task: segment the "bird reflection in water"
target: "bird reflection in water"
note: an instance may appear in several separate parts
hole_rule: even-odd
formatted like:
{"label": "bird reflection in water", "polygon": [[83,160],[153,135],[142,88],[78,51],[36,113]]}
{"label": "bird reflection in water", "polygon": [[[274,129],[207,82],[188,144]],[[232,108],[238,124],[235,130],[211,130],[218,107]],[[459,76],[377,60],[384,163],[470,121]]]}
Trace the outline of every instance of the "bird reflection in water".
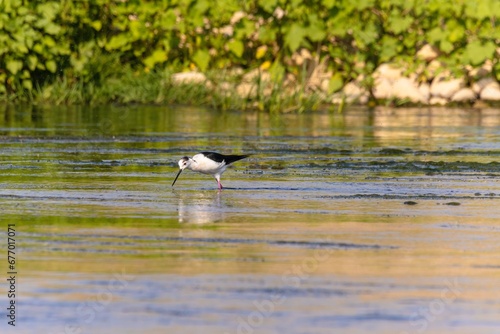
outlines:
{"label": "bird reflection in water", "polygon": [[179,223],[201,224],[214,223],[222,221],[225,219],[226,210],[226,206],[221,198],[221,192],[211,192],[194,192],[185,193],[187,192],[177,193],[178,199],[178,215]]}

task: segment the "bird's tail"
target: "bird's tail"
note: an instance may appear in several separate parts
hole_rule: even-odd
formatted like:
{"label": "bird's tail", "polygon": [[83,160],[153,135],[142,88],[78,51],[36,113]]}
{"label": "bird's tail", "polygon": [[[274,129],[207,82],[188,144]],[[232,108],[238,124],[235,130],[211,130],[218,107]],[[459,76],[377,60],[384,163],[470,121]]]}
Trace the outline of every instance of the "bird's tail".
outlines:
{"label": "bird's tail", "polygon": [[226,164],[230,164],[236,161],[249,157],[251,155],[226,155],[225,158]]}

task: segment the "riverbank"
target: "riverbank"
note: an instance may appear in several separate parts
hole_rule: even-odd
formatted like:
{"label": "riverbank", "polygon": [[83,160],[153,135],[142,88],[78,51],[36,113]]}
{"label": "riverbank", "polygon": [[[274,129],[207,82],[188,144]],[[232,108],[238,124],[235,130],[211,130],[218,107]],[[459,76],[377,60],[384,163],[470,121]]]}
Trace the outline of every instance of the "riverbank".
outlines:
{"label": "riverbank", "polygon": [[7,98],[4,102],[26,102],[38,105],[100,105],[111,104],[124,105],[133,104],[166,105],[176,104],[208,107],[224,110],[259,110],[273,112],[306,112],[321,109],[331,109],[341,111],[348,105],[385,106],[399,107],[404,106],[463,106],[480,108],[500,105],[500,85],[493,76],[491,65],[487,63],[479,68],[469,68],[466,76],[456,77],[438,61],[433,58],[414,72],[409,72],[406,67],[387,63],[382,64],[369,76],[361,75],[356,79],[340,87],[336,81],[336,75],[329,71],[326,61],[318,62],[313,57],[300,60],[306,74],[301,77],[289,73],[277,78],[271,69],[257,68],[247,72],[237,67],[229,70],[201,72],[191,71],[174,73],[167,71],[138,72],[126,71],[122,74],[109,76],[99,85],[72,83],[65,80],[57,80],[53,83],[28,93],[24,92],[13,97]]}
{"label": "riverbank", "polygon": [[[177,86],[190,85],[200,85],[207,91],[215,95],[220,102],[238,102],[249,108],[273,110],[277,108],[281,111],[294,110],[302,111],[322,106],[343,108],[346,104],[350,105],[431,106],[471,106],[475,107],[494,106],[500,104],[500,83],[494,78],[492,62],[488,61],[480,67],[467,67],[463,72],[465,76],[457,76],[442,62],[436,59],[439,54],[427,44],[416,55],[424,62],[412,72],[408,66],[388,63],[381,64],[370,76],[361,75],[341,87],[336,80],[337,76],[329,70],[328,61],[319,61],[310,56],[297,60],[298,66],[303,65],[306,74],[302,80],[290,73],[276,80],[271,70],[256,69],[245,73],[240,69],[231,71],[232,76],[215,78],[216,82],[200,72],[187,72],[177,73],[172,76],[172,83]],[[305,48],[301,54],[309,54]]]}

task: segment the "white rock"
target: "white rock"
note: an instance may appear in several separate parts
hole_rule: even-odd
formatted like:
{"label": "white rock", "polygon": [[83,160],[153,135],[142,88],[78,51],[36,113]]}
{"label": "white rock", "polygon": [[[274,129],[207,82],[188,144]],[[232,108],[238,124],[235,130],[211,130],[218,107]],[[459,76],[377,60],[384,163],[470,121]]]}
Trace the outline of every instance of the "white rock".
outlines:
{"label": "white rock", "polygon": [[226,95],[230,94],[234,90],[234,86],[230,83],[225,81],[219,84],[217,88],[218,88],[219,91]]}
{"label": "white rock", "polygon": [[332,100],[331,100],[333,104],[342,104],[345,98],[345,97],[342,92],[337,92],[332,95]]}
{"label": "white rock", "polygon": [[238,76],[242,76],[244,74],[244,70],[240,67],[234,67],[227,70],[227,76],[232,77]]}
{"label": "white rock", "polygon": [[[229,25],[227,25],[213,32],[218,33],[231,37],[234,33],[234,29],[233,26]],[[216,29],[215,27],[214,30]]]}
{"label": "white rock", "polygon": [[430,85],[427,83],[425,82],[421,84],[420,83],[419,90],[421,94],[425,99],[425,100],[429,100],[430,96],[431,98],[430,89]]}
{"label": "white rock", "polygon": [[487,60],[481,67],[477,68],[469,68],[468,73],[469,77],[476,78],[476,79],[483,78],[490,76],[493,70],[493,64],[491,60]]}
{"label": "white rock", "polygon": [[497,82],[495,86],[495,84],[490,84],[488,85],[481,91],[480,96],[481,100],[490,101],[500,101],[500,84],[499,86]]}
{"label": "white rock", "polygon": [[471,88],[463,88],[458,91],[451,97],[451,101],[456,102],[465,102],[472,101],[476,100],[477,96]]}
{"label": "white rock", "polygon": [[446,105],[448,102],[448,100],[444,98],[438,97],[431,97],[429,101],[429,104],[434,105]]}
{"label": "white rock", "polygon": [[312,73],[310,75],[308,82],[308,86],[313,87],[319,88],[323,80],[326,79],[331,80],[329,79],[333,76],[333,72],[327,70],[326,60],[322,61],[318,64],[312,57],[308,51],[305,53],[301,52],[301,55],[303,55],[307,62],[309,68],[313,67]]}
{"label": "white rock", "polygon": [[173,84],[198,84],[203,83],[207,80],[205,75],[203,73],[199,72],[179,72],[181,73],[176,73],[172,75],[171,79],[172,79]]}
{"label": "white rock", "polygon": [[434,79],[439,71],[446,66],[445,65],[445,64],[440,61],[436,60],[434,60],[430,62],[426,69],[426,72],[428,76],[427,79],[430,80]]}
{"label": "white rock", "polygon": [[437,97],[442,97],[448,99],[452,97],[458,91],[465,86],[465,79],[461,78],[447,80],[442,76],[437,76],[433,81],[430,88],[431,95]]}
{"label": "white rock", "polygon": [[298,66],[302,66],[302,64],[306,61],[310,60],[313,58],[311,54],[308,50],[304,49],[301,49],[300,52],[295,52],[292,56],[292,61]]}
{"label": "white rock", "polygon": [[485,77],[487,78],[483,78],[472,84],[472,88],[473,90],[476,94],[480,94],[482,90],[486,87],[490,85],[498,85],[498,84],[494,78],[490,77]]}
{"label": "white rock", "polygon": [[[408,74],[407,78],[408,78],[414,82],[417,83],[419,81],[420,75],[416,74],[418,73],[412,72]],[[417,85],[418,87],[418,84]]]}
{"label": "white rock", "polygon": [[291,59],[297,66],[302,66],[302,63],[303,65],[305,59],[299,54],[301,53],[295,52],[296,53],[292,54]]}
{"label": "white rock", "polygon": [[363,92],[361,88],[355,83],[354,82],[350,82],[344,86],[343,91],[344,94],[346,98],[346,101],[351,102],[352,102],[360,97]]}
{"label": "white rock", "polygon": [[287,73],[285,77],[284,83],[283,85],[284,87],[293,88],[298,88],[299,85],[297,85],[297,81],[296,76],[290,73]]}
{"label": "white rock", "polygon": [[273,14],[275,18],[276,17],[279,20],[284,17],[286,13],[282,8],[278,7],[274,10]]}
{"label": "white rock", "polygon": [[274,90],[272,87],[268,86],[265,86],[267,87],[263,87],[265,88],[261,90],[262,94],[267,97],[267,96],[271,96]]}
{"label": "white rock", "polygon": [[358,101],[360,104],[364,104],[363,105],[368,103],[370,95],[366,92],[364,93],[360,96],[359,96]]}
{"label": "white rock", "polygon": [[235,25],[238,22],[243,18],[247,16],[247,14],[245,12],[241,11],[236,11],[232,16],[230,20],[231,25]]}
{"label": "white rock", "polygon": [[376,99],[390,99],[393,95],[392,91],[393,87],[393,86],[389,79],[384,78],[380,78],[380,79],[375,80],[375,84],[373,88],[373,94]]}
{"label": "white rock", "polygon": [[309,50],[308,50],[304,48],[303,47],[300,51],[300,55],[305,59],[309,60],[313,58],[312,55]]}
{"label": "white rock", "polygon": [[261,83],[266,83],[270,81],[270,76],[269,72],[260,70],[261,69],[257,68],[245,74],[242,78],[244,82],[251,83],[256,83],[260,78]]}
{"label": "white rock", "polygon": [[345,97],[345,101],[348,103],[358,102],[362,104],[364,104],[368,102],[369,98],[369,93],[356,82],[349,82],[349,83],[345,85],[343,89],[343,93]]}
{"label": "white rock", "polygon": [[256,84],[249,83],[243,82],[236,87],[236,91],[238,95],[242,98],[252,98],[256,96],[257,94],[257,88]]}
{"label": "white rock", "polygon": [[439,54],[437,49],[429,44],[425,44],[417,53],[417,57],[426,61],[429,62],[437,58]]}
{"label": "white rock", "polygon": [[323,79],[320,84],[320,90],[326,93],[330,92],[329,91],[330,81],[329,79]]}
{"label": "white rock", "polygon": [[414,103],[427,103],[427,100],[421,93],[416,82],[408,78],[400,78],[394,82],[393,87],[393,96],[397,98],[404,99],[408,99]]}
{"label": "white rock", "polygon": [[392,65],[387,63],[384,63],[379,66],[375,71],[373,75],[374,78],[383,78],[391,80],[395,80],[400,78],[402,75],[403,70]]}

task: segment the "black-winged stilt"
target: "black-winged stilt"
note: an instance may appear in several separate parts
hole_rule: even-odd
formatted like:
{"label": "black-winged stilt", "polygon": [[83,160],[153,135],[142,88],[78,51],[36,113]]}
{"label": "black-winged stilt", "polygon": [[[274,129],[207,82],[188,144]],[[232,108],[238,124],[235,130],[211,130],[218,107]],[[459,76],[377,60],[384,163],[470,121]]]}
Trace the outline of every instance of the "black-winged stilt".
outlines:
{"label": "black-winged stilt", "polygon": [[225,155],[213,152],[202,152],[190,158],[186,156],[180,159],[178,163],[180,169],[172,184],[173,187],[182,171],[187,168],[188,169],[205,174],[212,175],[217,181],[219,190],[223,189],[220,179],[221,176],[229,165],[234,162],[248,157],[248,155]]}

